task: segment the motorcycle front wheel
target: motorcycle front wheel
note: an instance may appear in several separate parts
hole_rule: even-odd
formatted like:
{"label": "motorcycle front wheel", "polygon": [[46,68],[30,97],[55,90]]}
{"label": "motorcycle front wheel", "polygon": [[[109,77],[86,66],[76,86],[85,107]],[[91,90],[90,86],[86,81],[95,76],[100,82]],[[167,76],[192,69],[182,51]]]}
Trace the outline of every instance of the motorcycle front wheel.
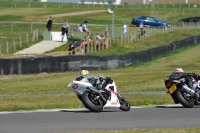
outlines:
{"label": "motorcycle front wheel", "polygon": [[186,108],[192,108],[194,105],[194,101],[192,97],[188,97],[186,92],[178,90],[177,89],[174,93],[174,94],[176,98],[181,104],[182,105]]}
{"label": "motorcycle front wheel", "polygon": [[96,99],[96,95],[90,92],[86,92],[88,91],[84,92],[82,96],[81,95],[81,100],[85,107],[91,111],[94,112],[101,112],[103,109],[103,103],[100,99]]}
{"label": "motorcycle front wheel", "polygon": [[119,93],[118,96],[119,101],[120,105],[120,108],[118,109],[121,109],[123,111],[129,111],[130,109],[130,105],[125,98],[123,98]]}

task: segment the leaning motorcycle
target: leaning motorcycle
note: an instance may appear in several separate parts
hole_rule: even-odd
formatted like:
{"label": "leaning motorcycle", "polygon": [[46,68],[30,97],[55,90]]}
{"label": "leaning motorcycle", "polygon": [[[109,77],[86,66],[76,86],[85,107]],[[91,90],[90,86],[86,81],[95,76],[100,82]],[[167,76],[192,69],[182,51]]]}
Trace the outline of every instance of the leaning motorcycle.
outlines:
{"label": "leaning motorcycle", "polygon": [[[88,82],[78,81],[78,79],[71,81],[68,85],[68,87],[74,91],[79,99],[84,105],[86,108],[93,112],[99,112],[103,111],[103,109],[119,108],[120,109],[123,111],[129,111],[130,109],[130,105],[124,97],[117,92],[117,87],[114,81],[115,80],[110,79],[105,81],[106,86],[105,89],[106,89],[105,91],[101,90],[99,92],[96,87],[92,86],[92,84]],[[107,91],[111,92],[110,93],[110,95],[108,95]]]}
{"label": "leaning motorcycle", "polygon": [[194,82],[193,85],[193,89],[189,88],[182,79],[180,80],[174,80],[169,78],[169,76],[168,76],[164,79],[165,87],[168,89],[166,93],[171,95],[172,98],[177,105],[179,103],[186,108],[191,108],[195,105],[197,105],[199,104],[198,97],[199,99],[200,82],[199,80]]}

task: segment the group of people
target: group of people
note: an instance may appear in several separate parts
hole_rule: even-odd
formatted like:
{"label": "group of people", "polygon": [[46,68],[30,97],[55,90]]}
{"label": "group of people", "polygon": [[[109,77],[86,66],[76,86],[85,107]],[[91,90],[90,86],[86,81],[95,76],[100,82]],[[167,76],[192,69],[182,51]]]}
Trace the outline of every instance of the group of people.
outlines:
{"label": "group of people", "polygon": [[[90,32],[88,28],[88,21],[84,21],[83,23],[79,25],[77,24],[75,28],[72,30],[75,32],[87,32],[87,34],[84,39],[80,42],[80,45],[78,44],[77,40],[73,40],[75,41],[69,46],[69,51],[72,51],[72,54],[75,54],[75,52],[74,50],[76,47],[81,46],[81,53],[84,54],[82,55],[87,54],[87,44],[92,41],[90,34]],[[108,32],[107,30],[102,34],[101,35],[98,31],[96,34],[95,40],[96,50],[97,51],[99,50],[99,46],[106,48],[106,43],[105,41],[107,37],[108,39]],[[61,41],[63,42],[63,41],[65,34],[68,40],[69,38],[69,33],[68,35],[69,29],[69,25],[68,18],[67,20],[66,18],[62,24],[61,32],[62,30],[61,37],[62,37]],[[53,21],[51,16],[50,15],[47,19],[47,23],[46,26],[48,31],[52,31],[52,27]],[[125,25],[123,31],[125,35],[127,31],[126,28],[127,28],[126,25]],[[125,24],[125,22],[123,23]]]}
{"label": "group of people", "polygon": [[69,51],[72,51],[72,54],[75,54],[75,48],[79,47],[80,45],[81,48],[81,53],[82,55],[87,54],[87,47],[88,43],[92,41],[90,34],[90,32],[87,32],[87,34],[84,39],[79,43],[81,44],[79,44],[77,40],[74,40],[72,44],[69,45]]}
{"label": "group of people", "polygon": [[[71,45],[70,43],[69,50],[70,51],[72,51],[72,54],[75,54],[75,48],[79,47],[80,45],[81,49],[81,54],[83,55],[88,53],[88,42],[89,44],[92,40],[90,31],[89,33],[88,31],[87,34],[83,40],[82,39],[79,45],[77,41],[78,40],[74,40],[74,41]],[[105,32],[101,34],[98,31],[96,34],[95,41],[96,51],[98,51],[99,50],[99,46],[103,47],[105,50],[106,46],[106,38],[108,38],[108,32],[106,29]]]}
{"label": "group of people", "polygon": [[102,34],[101,34],[98,32],[97,31],[95,39],[96,51],[100,50],[99,49],[99,47],[103,47],[105,50],[106,46],[106,40],[108,37],[108,32],[106,29],[105,32]]}
{"label": "group of people", "polygon": [[[88,28],[88,21],[83,21],[85,22],[79,25],[78,23],[76,26],[73,30],[75,32],[86,32],[88,33],[84,40],[81,41],[81,45],[84,45],[91,41],[90,36],[90,32]],[[65,35],[66,33],[66,37],[69,38],[69,33],[68,35],[69,30],[69,26],[68,19],[65,19],[65,20],[62,25],[61,31],[63,32],[61,33],[62,39],[62,43]],[[98,45],[101,39],[104,39],[108,37],[108,31],[106,30],[103,34],[97,33],[96,34],[96,40],[95,45],[96,43],[96,48],[98,51]],[[51,31],[52,29],[52,25],[53,21],[51,16],[50,16],[47,18],[47,22],[46,26],[48,31]],[[124,38],[125,37],[127,36],[127,26],[125,22],[123,22],[122,30]]]}
{"label": "group of people", "polygon": [[73,41],[69,46],[69,51],[73,51],[72,52],[71,54],[75,54],[75,48],[79,47],[80,45],[77,40],[73,40]]}
{"label": "group of people", "polygon": [[88,28],[88,21],[83,21],[85,22],[79,25],[78,23],[76,26],[73,30],[75,32],[90,32]]}
{"label": "group of people", "polygon": [[[75,32],[90,32],[88,28],[88,21],[84,21],[83,23],[79,25],[77,24],[75,28],[72,30]],[[63,41],[65,34],[68,39],[69,37],[69,33],[68,35],[69,30],[69,26],[68,19],[65,19],[62,25],[61,31],[63,32],[61,34],[62,38],[62,43]],[[46,27],[48,31],[52,31],[52,27],[53,21],[51,16],[50,15],[47,19],[47,22]]]}

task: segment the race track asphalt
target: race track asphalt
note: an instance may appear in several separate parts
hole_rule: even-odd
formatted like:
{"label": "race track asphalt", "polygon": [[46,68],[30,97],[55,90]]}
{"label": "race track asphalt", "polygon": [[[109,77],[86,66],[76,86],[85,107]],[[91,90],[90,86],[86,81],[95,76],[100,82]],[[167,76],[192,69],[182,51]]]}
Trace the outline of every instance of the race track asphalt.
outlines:
{"label": "race track asphalt", "polygon": [[49,133],[72,132],[70,131],[77,132],[103,131],[114,130],[138,129],[159,128],[175,128],[196,127],[200,127],[199,117],[200,119],[199,110],[199,106],[195,106],[194,108],[184,108],[180,105],[160,105],[162,106],[142,107],[132,107],[129,112],[124,112],[118,109],[107,109],[100,113],[95,113],[83,108],[84,109],[69,109],[47,110],[28,111],[22,112],[24,111],[12,112],[0,112],[0,133]]}

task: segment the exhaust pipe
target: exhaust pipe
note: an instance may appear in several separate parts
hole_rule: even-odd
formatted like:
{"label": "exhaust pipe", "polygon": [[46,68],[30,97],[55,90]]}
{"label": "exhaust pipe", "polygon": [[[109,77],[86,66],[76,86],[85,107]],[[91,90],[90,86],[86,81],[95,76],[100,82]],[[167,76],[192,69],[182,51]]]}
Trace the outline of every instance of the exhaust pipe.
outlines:
{"label": "exhaust pipe", "polygon": [[194,96],[195,95],[195,91],[188,87],[189,86],[183,85],[183,89],[185,90],[190,94]]}

